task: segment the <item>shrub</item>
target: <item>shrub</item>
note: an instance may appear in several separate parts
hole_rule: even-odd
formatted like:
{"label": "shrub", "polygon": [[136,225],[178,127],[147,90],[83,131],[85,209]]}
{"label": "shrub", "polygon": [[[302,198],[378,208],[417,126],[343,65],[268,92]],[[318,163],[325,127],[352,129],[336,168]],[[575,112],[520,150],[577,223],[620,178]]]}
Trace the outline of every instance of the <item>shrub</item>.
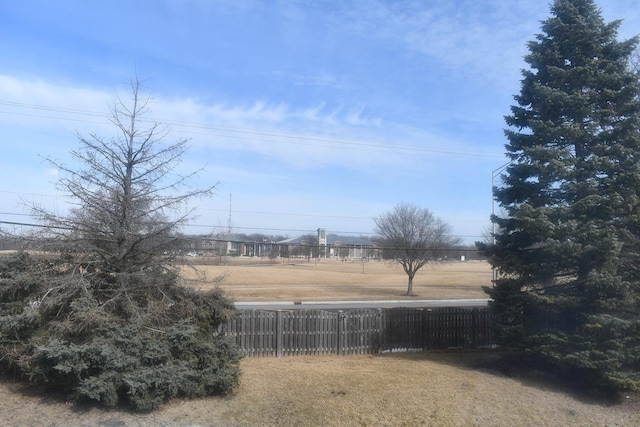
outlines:
{"label": "shrub", "polygon": [[5,370],[10,369],[34,384],[41,384],[67,394],[76,401],[93,401],[109,406],[127,404],[136,410],[149,411],[168,399],[176,396],[195,397],[227,393],[238,384],[240,355],[237,348],[216,332],[218,325],[233,313],[233,305],[218,289],[208,293],[201,293],[178,284],[176,272],[155,268],[125,277],[108,275],[86,282],[76,275],[65,275],[63,259],[34,260],[24,252],[6,257],[0,257],[0,296],[3,301],[0,312],[0,367]]}

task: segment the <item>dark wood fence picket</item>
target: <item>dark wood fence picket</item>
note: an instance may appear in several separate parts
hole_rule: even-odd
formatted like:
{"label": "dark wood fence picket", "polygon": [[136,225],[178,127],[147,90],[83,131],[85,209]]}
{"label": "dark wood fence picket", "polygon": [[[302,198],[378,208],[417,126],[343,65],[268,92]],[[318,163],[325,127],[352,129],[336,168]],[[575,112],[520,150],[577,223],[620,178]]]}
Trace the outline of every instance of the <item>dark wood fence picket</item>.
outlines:
{"label": "dark wood fence picket", "polygon": [[360,309],[338,311],[314,310],[239,310],[235,316],[220,327],[220,332],[235,341],[245,356],[256,357],[336,354],[340,355],[377,353],[381,352],[492,348],[494,343],[491,327],[491,315],[487,308],[442,307],[429,309],[423,308]]}

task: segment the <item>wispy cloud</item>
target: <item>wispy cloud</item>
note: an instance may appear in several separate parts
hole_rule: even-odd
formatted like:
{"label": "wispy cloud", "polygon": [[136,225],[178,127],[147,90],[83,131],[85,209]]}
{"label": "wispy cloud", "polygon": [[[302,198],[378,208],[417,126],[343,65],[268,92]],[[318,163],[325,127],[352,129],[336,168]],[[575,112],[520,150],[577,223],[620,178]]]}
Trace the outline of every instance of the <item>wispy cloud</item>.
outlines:
{"label": "wispy cloud", "polygon": [[[460,146],[460,141],[444,141],[442,137],[435,137],[424,130],[404,128],[398,124],[386,123],[380,118],[371,115],[364,106],[338,107],[329,108],[324,105],[296,107],[259,100],[247,105],[206,104],[190,98],[167,99],[151,94],[151,118],[168,124],[177,135],[193,137],[193,146],[215,148],[228,152],[234,151],[258,154],[298,168],[336,166],[351,168],[370,167],[382,167],[399,162],[412,145],[424,147],[424,141],[440,141],[430,154],[437,156],[446,154],[447,147]],[[59,128],[61,132],[99,133],[112,131],[107,118],[108,108],[114,101],[114,92],[84,87],[73,87],[42,81],[21,80],[11,76],[0,76],[0,97],[5,103],[4,108],[17,115],[26,114],[30,124],[37,120]],[[126,100],[128,87],[122,87],[121,96]],[[3,116],[3,120],[12,120],[7,116]],[[74,139],[68,138],[70,145]]]}
{"label": "wispy cloud", "polygon": [[334,14],[335,26],[391,44],[410,53],[426,56],[454,69],[464,68],[473,70],[476,76],[492,84],[499,84],[514,80],[514,75],[522,66],[522,58],[525,52],[525,44],[539,29],[539,22],[529,18],[537,15],[542,21],[548,13],[548,5],[544,2],[506,2],[499,0],[454,2],[439,0],[427,2],[415,1],[385,2],[377,1],[358,2],[344,14]]}

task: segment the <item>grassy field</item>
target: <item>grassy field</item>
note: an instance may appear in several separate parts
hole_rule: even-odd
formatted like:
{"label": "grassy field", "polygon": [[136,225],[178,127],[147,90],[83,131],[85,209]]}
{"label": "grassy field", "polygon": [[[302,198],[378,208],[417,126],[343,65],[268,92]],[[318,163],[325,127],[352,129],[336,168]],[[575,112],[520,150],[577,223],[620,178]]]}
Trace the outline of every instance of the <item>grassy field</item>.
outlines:
{"label": "grassy field", "polygon": [[193,258],[193,268],[184,268],[185,275],[192,278],[204,274],[207,279],[193,285],[203,289],[214,285],[213,278],[226,276],[219,284],[233,298],[238,301],[282,300],[286,301],[323,300],[355,300],[422,299],[487,298],[481,286],[490,286],[492,274],[489,264],[483,261],[452,262],[428,264],[419,271],[414,279],[414,292],[417,297],[406,297],[407,275],[399,264],[385,261],[349,262],[332,259],[312,260],[308,263],[305,259],[271,262],[257,258],[229,258],[226,265],[206,265],[214,260]]}
{"label": "grassy field", "polygon": [[640,426],[640,406],[636,395],[615,405],[599,401],[530,373],[512,372],[508,376],[501,372],[493,353],[401,353],[376,356],[332,356],[250,359],[243,360],[241,387],[229,397],[172,401],[151,414],[133,414],[127,411],[71,406],[53,396],[43,397],[23,391],[22,386],[6,381],[0,382],[0,424],[4,426],[172,426],[176,427],[201,426],[510,426]]}

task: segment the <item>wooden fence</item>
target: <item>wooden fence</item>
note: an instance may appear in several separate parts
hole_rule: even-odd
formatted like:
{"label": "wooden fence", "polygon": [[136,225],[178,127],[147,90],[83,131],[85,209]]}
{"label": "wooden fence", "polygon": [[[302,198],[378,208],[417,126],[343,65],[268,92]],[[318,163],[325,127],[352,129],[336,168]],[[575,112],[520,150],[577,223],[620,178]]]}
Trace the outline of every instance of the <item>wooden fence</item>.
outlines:
{"label": "wooden fence", "polygon": [[437,350],[456,348],[467,349],[490,348],[493,344],[491,325],[491,316],[487,308],[468,308],[446,307],[429,309],[412,308],[372,309],[357,309],[341,311],[307,310],[239,310],[236,316],[221,326],[220,332],[235,340],[246,357],[286,356],[290,355],[365,354],[394,351]]}

